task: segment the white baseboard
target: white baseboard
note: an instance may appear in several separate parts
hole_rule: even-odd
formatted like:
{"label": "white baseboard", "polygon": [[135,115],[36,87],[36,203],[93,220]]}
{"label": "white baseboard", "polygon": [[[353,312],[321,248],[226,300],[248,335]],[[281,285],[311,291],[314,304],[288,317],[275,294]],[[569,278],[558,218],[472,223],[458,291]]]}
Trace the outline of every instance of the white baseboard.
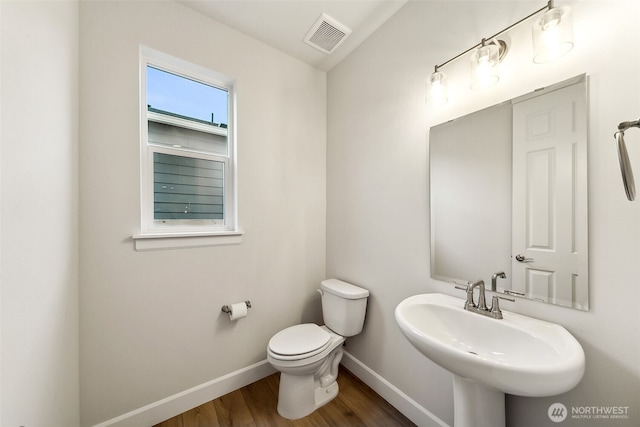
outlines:
{"label": "white baseboard", "polygon": [[197,386],[117,417],[98,424],[93,427],[131,427],[152,426],[189,410],[261,379],[276,372],[274,368],[265,360],[260,362]]}
{"label": "white baseboard", "polygon": [[[98,424],[92,427],[149,427],[259,380],[277,371],[265,360],[197,386]],[[349,353],[345,351],[341,363],[356,376],[418,426],[423,427],[450,427],[441,420]]]}
{"label": "white baseboard", "polygon": [[341,364],[361,380],[419,427],[450,427],[435,415],[419,404],[352,355],[345,350]]}

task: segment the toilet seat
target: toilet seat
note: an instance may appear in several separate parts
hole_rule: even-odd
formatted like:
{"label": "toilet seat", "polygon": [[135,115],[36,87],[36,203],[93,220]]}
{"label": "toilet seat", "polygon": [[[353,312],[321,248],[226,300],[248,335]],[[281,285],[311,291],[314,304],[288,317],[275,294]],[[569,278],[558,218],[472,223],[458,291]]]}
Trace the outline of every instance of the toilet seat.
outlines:
{"label": "toilet seat", "polygon": [[269,342],[268,347],[272,357],[282,360],[297,360],[309,358],[321,353],[329,347],[331,343],[331,334],[323,328],[313,323],[308,323],[291,326],[275,334]]}

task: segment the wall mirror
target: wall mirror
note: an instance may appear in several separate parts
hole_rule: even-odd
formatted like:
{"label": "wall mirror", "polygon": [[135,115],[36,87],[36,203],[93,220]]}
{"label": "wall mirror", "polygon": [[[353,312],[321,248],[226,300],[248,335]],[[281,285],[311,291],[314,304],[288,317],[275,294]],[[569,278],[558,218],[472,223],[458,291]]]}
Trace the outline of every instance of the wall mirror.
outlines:
{"label": "wall mirror", "polygon": [[431,278],[461,284],[480,279],[484,280],[487,290],[491,290],[493,281],[498,292],[588,311],[588,213],[587,190],[587,75],[582,75],[430,128]]}

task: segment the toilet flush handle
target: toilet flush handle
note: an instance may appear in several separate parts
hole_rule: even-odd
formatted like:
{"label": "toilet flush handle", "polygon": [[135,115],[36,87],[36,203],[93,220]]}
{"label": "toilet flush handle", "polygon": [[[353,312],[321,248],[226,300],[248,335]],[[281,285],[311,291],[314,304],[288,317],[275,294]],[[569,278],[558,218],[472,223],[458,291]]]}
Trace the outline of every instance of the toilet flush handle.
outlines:
{"label": "toilet flush handle", "polygon": [[323,295],[323,290],[321,289],[317,289],[317,292],[321,295]]}

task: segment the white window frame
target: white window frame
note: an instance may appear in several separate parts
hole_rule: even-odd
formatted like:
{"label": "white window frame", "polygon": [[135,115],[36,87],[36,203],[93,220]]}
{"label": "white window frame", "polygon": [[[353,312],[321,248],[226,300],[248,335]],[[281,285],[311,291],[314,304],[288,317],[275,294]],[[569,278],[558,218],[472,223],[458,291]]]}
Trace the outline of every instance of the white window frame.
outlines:
{"label": "white window frame", "polygon": [[[240,243],[242,234],[238,228],[237,205],[237,185],[235,101],[235,80],[216,72],[147,47],[141,45],[140,50],[140,205],[141,209],[140,232],[133,236],[137,250],[147,250],[177,247],[205,246]],[[179,156],[224,162],[224,199],[222,224],[219,220],[167,220],[163,221],[154,219],[154,170],[153,157],[156,152]],[[226,129],[207,129],[204,125],[147,111],[147,86],[146,82],[147,66],[151,66],[212,86],[228,91],[228,121]],[[182,148],[176,148],[148,143],[148,120],[198,130],[227,135],[228,155],[226,156]]]}

